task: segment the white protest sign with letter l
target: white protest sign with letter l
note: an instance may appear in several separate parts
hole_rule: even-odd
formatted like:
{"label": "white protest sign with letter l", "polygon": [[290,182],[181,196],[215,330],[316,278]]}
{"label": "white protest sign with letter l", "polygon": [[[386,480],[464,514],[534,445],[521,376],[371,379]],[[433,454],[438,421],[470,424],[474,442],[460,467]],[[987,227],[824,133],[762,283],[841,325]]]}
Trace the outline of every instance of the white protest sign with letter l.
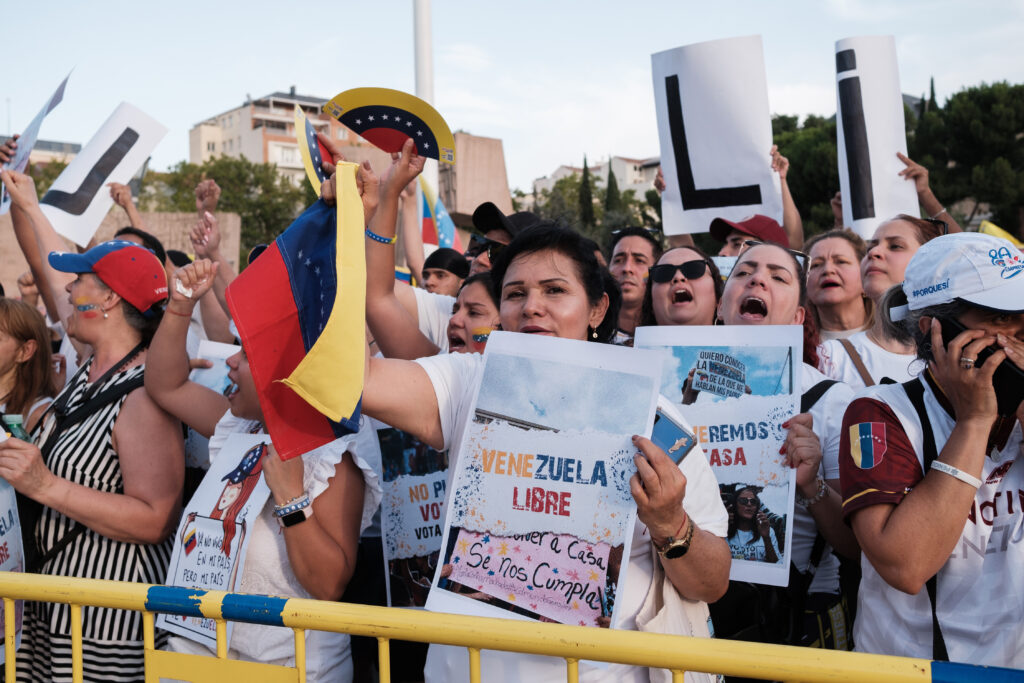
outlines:
{"label": "white protest sign with letter l", "polygon": [[61,174],[40,201],[41,209],[58,233],[81,246],[87,245],[114,201],[104,186],[112,182],[127,184],[167,132],[167,128],[130,104],[122,102],[82,151]]}
{"label": "white protest sign with letter l", "polygon": [[897,157],[897,152],[907,153],[903,100],[900,90],[894,37],[890,36],[868,36],[843,39],[836,42],[838,167],[842,199],[844,224],[866,239],[872,238],[878,225],[900,213],[918,216],[918,201],[913,181],[898,177],[905,166]]}
{"label": "white protest sign with letter l", "polygon": [[664,230],[668,235],[707,232],[714,217],[740,221],[756,212],[782,222],[781,184],[770,165],[771,124],[761,36],[749,36],[699,43],[653,54],[652,67],[662,166],[666,187],[662,197]]}

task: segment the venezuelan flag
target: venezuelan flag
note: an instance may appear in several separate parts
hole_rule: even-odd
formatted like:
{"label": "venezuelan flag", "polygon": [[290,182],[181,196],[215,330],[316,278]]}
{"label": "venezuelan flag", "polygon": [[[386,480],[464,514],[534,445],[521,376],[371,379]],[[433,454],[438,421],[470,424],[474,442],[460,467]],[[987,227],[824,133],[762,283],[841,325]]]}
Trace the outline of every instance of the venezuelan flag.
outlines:
{"label": "venezuelan flag", "polygon": [[196,529],[192,528],[185,536],[183,545],[186,555],[189,555],[195,548],[197,544],[196,533]]}
{"label": "venezuelan flag", "polygon": [[885,424],[880,422],[852,424],[849,429],[850,448],[851,456],[857,466],[862,469],[870,469],[881,462],[886,451],[886,445]]}
{"label": "venezuelan flag", "polygon": [[249,361],[266,426],[281,458],[287,460],[358,430],[363,371],[365,305],[364,214],[355,183],[356,163],[338,164],[338,201],[336,210],[317,200],[227,288],[227,301]]}
{"label": "venezuelan flag", "polygon": [[441,247],[448,247],[463,252],[462,246],[454,224],[444,205],[434,191],[421,175],[419,179],[422,197],[422,237],[424,244],[435,244]]}

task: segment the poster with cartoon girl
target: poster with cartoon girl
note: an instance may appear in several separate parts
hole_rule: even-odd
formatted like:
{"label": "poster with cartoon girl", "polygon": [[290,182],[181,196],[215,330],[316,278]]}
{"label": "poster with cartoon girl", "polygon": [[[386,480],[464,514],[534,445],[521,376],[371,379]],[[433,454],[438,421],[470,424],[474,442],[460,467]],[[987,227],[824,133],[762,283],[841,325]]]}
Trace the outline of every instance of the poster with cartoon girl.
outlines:
{"label": "poster with cartoon girl", "polygon": [[[270,437],[264,434],[233,434],[228,437],[219,455],[213,462],[193,497],[185,508],[176,536],[167,581],[168,585],[210,590],[236,591],[240,570],[244,565],[249,536],[246,530],[251,529],[271,494],[263,476],[262,461],[267,452]],[[216,646],[216,629],[213,619],[160,614],[157,619],[157,626],[205,644],[212,648]],[[233,624],[228,622],[228,638]]]}

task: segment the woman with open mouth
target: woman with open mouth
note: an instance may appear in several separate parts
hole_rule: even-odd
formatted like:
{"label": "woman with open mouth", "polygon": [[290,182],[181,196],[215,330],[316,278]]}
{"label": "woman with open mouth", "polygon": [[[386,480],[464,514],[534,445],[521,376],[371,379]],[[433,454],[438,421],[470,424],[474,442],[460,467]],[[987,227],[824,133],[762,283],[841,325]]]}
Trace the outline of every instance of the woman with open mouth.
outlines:
{"label": "woman with open mouth", "polygon": [[[859,548],[851,530],[842,523],[838,457],[842,416],[853,395],[852,390],[843,383],[823,384],[828,379],[814,367],[803,362],[800,376],[802,392],[809,397],[825,389],[805,412],[793,417],[782,426],[789,430],[783,448],[788,465],[796,468],[797,504],[795,508],[792,561],[800,572],[812,571],[812,550],[818,533],[835,550],[854,560],[859,556]],[[763,243],[752,246],[740,255],[726,283],[719,309],[719,318],[727,325],[803,325],[805,316],[806,280],[800,258],[805,256],[776,245]],[[848,633],[849,621],[840,591],[838,557],[829,552],[822,555],[808,589],[802,635],[792,640],[804,645],[848,650],[850,642],[835,635]],[[831,639],[818,635],[828,630],[834,635]],[[819,623],[819,618],[831,619],[832,623]]]}
{"label": "woman with open mouth", "polygon": [[814,237],[805,245],[809,260],[807,268],[808,292],[808,312],[811,316],[822,340],[847,337],[870,326],[873,318],[873,301],[864,294],[861,278],[860,264],[866,253],[865,243],[856,233],[847,229],[830,231]]}
{"label": "woman with open mouth", "polygon": [[641,325],[710,325],[714,323],[715,314],[722,291],[723,284],[718,268],[710,258],[697,247],[679,247],[666,251],[649,271],[641,315]]}
{"label": "woman with open mouth", "polygon": [[[870,329],[855,333],[846,340],[827,340],[818,348],[819,368],[829,377],[843,381],[856,390],[878,383],[883,378],[889,378],[898,382],[910,381],[919,370],[912,339],[900,328],[892,325],[886,326],[880,316],[873,315]],[[874,302],[875,309],[883,305],[888,291],[902,283],[906,266],[919,247],[945,232],[945,222],[934,220],[926,220],[902,214],[878,226],[872,240],[867,243],[868,249],[861,261],[861,277],[865,295]]]}

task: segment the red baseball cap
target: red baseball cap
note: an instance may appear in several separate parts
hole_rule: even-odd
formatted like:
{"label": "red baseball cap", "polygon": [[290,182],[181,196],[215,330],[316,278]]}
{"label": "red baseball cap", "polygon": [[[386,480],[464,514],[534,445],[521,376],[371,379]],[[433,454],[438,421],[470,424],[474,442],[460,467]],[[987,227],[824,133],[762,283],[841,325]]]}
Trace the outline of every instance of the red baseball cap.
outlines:
{"label": "red baseball cap", "polygon": [[112,240],[98,245],[81,254],[66,252],[51,252],[48,257],[50,265],[58,271],[70,273],[94,273],[103,283],[145,315],[153,306],[164,301],[168,295],[167,277],[163,267],[153,252],[132,242],[121,240]]}
{"label": "red baseball cap", "polygon": [[756,214],[740,221],[735,222],[720,218],[716,218],[711,222],[709,230],[713,238],[720,242],[725,243],[730,232],[734,230],[741,232],[761,241],[775,243],[788,249],[790,245],[787,234],[777,221],[765,215]]}

